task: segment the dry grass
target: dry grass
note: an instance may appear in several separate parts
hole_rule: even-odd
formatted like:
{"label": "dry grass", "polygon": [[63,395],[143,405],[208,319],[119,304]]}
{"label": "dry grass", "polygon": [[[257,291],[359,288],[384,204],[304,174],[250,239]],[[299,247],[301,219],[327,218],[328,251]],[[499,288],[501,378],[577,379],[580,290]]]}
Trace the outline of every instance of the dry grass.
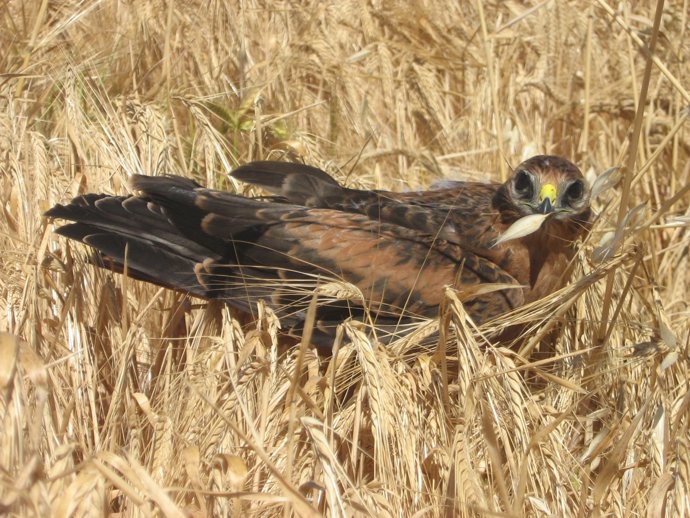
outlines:
{"label": "dry grass", "polygon": [[[688,128],[690,36],[688,0],[667,1],[648,82],[644,76],[646,54],[639,45],[651,36],[656,2],[569,1],[449,2],[284,1],[194,2],[4,2],[0,35],[0,180],[2,184],[2,247],[0,373],[0,513],[10,516],[284,516],[295,515],[362,516],[689,516],[690,488],[689,223],[690,132]],[[411,189],[448,177],[501,179],[522,157],[540,152],[560,154],[576,161],[591,177],[612,166],[631,164],[629,197],[624,182],[605,190],[595,203],[599,217],[579,256],[574,283],[560,293],[479,330],[466,320],[456,294],[450,292],[441,317],[389,348],[373,347],[362,330],[346,324],[336,358],[326,363],[305,346],[279,355],[276,319],[265,309],[255,328],[243,329],[227,310],[91,267],[86,251],[54,236],[41,214],[49,206],[84,191],[124,192],[128,173],[185,174],[211,186],[241,189],[226,177],[236,163],[285,155],[323,167],[348,185]],[[485,346],[484,333],[517,320],[533,323],[520,351]],[[648,89],[639,137],[631,140],[636,107],[646,85]],[[438,328],[445,339],[422,347],[423,338]],[[644,207],[620,226],[620,217],[641,203]],[[614,248],[600,248],[615,230]]]}

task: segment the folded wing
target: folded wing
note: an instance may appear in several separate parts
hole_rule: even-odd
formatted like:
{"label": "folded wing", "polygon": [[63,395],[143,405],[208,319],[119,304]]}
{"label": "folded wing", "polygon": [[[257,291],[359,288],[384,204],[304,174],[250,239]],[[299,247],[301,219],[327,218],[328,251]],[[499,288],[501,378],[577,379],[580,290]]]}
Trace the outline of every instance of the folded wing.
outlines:
{"label": "folded wing", "polygon": [[491,226],[498,213],[493,207],[493,200],[498,188],[497,184],[470,182],[446,182],[444,188],[421,192],[396,192],[377,190],[360,190],[343,187],[322,170],[304,164],[269,161],[258,161],[243,165],[233,171],[232,176],[240,180],[260,187],[276,196],[275,200],[315,208],[327,208],[366,215],[369,219],[396,225],[458,244],[478,252],[480,247],[488,247],[497,234]]}

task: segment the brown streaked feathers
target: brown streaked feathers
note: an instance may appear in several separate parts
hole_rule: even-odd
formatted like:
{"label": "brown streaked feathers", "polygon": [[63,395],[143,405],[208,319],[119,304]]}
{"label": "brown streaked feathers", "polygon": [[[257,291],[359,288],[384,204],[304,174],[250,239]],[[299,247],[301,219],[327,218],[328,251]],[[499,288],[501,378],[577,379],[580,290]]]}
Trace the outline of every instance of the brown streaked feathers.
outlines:
{"label": "brown streaked feathers", "polygon": [[[274,309],[285,327],[300,328],[315,287],[339,279],[356,285],[378,326],[395,335],[398,327],[419,317],[434,317],[442,300],[444,286],[465,287],[488,283],[521,286],[477,295],[464,302],[470,316],[481,323],[554,291],[565,284],[575,241],[587,231],[589,218],[589,188],[575,165],[556,156],[536,156],[522,163],[505,184],[451,182],[441,189],[419,192],[366,191],[342,187],[322,170],[301,164],[255,161],[233,171],[233,177],[260,187],[273,194],[267,199],[255,199],[205,188],[186,178],[134,176],[130,182],[138,195],[124,197],[90,193],[76,198],[66,205],[56,205],[45,215],[73,221],[57,229],[58,233],[91,246],[116,269],[126,264],[131,276],[210,299],[219,299],[249,313],[261,298]],[[362,317],[365,308],[358,300],[327,300],[318,306],[316,340],[326,344],[338,323],[351,316]],[[495,246],[496,239],[520,217],[539,212],[551,214],[539,230],[530,235]]]}

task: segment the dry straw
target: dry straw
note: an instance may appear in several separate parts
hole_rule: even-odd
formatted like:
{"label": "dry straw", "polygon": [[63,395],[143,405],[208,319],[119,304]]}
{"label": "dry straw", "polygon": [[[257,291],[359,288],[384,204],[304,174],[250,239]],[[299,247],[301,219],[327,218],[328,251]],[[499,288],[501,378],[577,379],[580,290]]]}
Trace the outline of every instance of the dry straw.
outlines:
{"label": "dry straw", "polygon": [[[690,33],[688,0],[668,2],[553,1],[469,2],[297,2],[44,2],[4,2],[0,51],[0,153],[2,269],[0,293],[0,514],[11,516],[633,516],[690,516],[689,266],[690,134],[688,129]],[[439,319],[418,323],[410,334],[384,347],[371,338],[370,322],[342,324],[330,361],[316,355],[305,336],[289,348],[270,309],[259,306],[255,325],[216,302],[210,304],[95,268],[86,250],[56,237],[41,213],[51,205],[86,191],[126,193],[129,173],[182,174],[214,187],[243,190],[226,175],[237,163],[266,158],[298,159],[322,167],[350,186],[398,189],[421,188],[446,178],[498,180],[523,157],[541,152],[559,154],[576,161],[590,179],[617,165],[597,186],[593,232],[579,246],[572,283],[549,297],[477,328],[466,316],[461,301],[470,294],[448,290]],[[490,346],[491,336],[520,321],[523,337],[515,348]],[[334,283],[323,287],[317,297],[362,298],[350,285]]]}

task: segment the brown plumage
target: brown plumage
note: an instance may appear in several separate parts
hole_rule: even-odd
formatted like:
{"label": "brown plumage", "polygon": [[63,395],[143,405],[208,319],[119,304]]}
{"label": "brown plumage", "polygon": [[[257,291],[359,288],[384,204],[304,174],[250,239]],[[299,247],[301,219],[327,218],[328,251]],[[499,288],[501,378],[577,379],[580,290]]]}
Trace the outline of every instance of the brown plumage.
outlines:
{"label": "brown plumage", "polygon": [[[301,164],[256,161],[233,171],[234,178],[262,187],[274,196],[257,200],[205,188],[186,178],[133,176],[131,182],[137,196],[84,195],[49,210],[47,216],[74,221],[56,232],[94,247],[112,268],[121,268],[125,261],[132,276],[210,299],[219,299],[250,313],[260,298],[274,308],[285,327],[300,327],[314,287],[337,279],[357,285],[378,326],[392,333],[416,317],[436,316],[445,285],[462,289],[489,282],[523,286],[480,294],[466,300],[465,307],[474,320],[481,323],[564,286],[575,240],[586,232],[590,215],[588,187],[576,165],[556,156],[536,156],[520,164],[506,184],[463,182],[448,182],[443,188],[421,192],[362,191],[343,187],[321,170]],[[353,298],[327,301],[318,307],[316,340],[326,343],[337,325],[349,316],[362,317],[363,305]],[[551,214],[539,230],[525,237],[495,246],[496,239],[520,217],[539,212]]]}

